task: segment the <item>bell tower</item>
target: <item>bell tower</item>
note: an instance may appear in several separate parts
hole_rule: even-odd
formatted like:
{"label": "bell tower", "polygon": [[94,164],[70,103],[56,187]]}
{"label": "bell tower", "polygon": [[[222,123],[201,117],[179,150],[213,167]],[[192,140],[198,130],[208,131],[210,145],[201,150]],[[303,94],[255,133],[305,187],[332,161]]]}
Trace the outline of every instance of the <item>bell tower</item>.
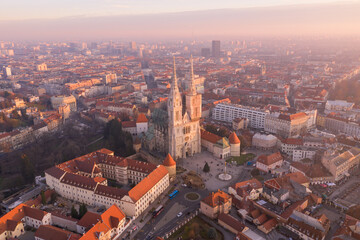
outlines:
{"label": "bell tower", "polygon": [[197,93],[196,88],[194,76],[193,67],[193,59],[191,54],[190,62],[191,66],[190,73],[191,83],[190,81],[189,91],[186,95],[186,110],[189,116],[192,121],[201,119],[202,108],[201,110],[202,103],[202,99],[201,95]]}
{"label": "bell tower", "polygon": [[182,98],[178,88],[177,81],[176,73],[175,56],[173,59],[173,77],[169,96],[168,101],[168,114],[169,128],[168,132],[169,136],[169,151],[170,155],[174,156],[175,160],[179,156],[177,146],[182,138],[182,129],[181,131],[182,125]]}

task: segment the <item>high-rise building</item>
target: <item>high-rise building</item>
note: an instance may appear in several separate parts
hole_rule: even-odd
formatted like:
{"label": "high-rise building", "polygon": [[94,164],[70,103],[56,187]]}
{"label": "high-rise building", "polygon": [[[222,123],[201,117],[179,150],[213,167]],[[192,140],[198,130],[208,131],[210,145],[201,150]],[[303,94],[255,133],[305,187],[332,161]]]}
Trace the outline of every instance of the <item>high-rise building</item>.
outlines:
{"label": "high-rise building", "polygon": [[11,68],[9,67],[5,67],[4,65],[3,70],[3,75],[6,77],[10,77],[12,75]]}
{"label": "high-rise building", "polygon": [[213,40],[212,43],[212,57],[220,57],[220,41],[218,40]]}
{"label": "high-rise building", "polygon": [[204,57],[210,57],[211,55],[211,53],[210,48],[201,48],[201,56]]}
{"label": "high-rise building", "polygon": [[130,50],[131,49],[132,50],[136,50],[136,42],[132,41],[129,43]]}

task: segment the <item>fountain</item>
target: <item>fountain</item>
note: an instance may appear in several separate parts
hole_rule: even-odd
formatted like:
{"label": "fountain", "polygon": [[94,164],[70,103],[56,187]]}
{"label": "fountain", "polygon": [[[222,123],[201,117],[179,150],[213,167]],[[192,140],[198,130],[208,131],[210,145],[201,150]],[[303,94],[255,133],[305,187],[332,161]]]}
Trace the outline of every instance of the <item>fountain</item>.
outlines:
{"label": "fountain", "polygon": [[219,179],[223,181],[227,181],[231,180],[232,176],[226,172],[226,164],[227,164],[225,160],[225,164],[224,173],[219,174],[218,177]]}

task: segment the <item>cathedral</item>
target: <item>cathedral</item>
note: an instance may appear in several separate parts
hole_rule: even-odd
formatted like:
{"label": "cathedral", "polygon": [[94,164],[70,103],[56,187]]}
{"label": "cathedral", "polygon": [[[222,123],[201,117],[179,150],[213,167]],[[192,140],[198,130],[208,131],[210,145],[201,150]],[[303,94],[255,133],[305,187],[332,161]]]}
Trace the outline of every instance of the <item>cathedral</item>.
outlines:
{"label": "cathedral", "polygon": [[200,124],[202,101],[202,95],[197,93],[193,70],[193,61],[191,56],[190,62],[191,62],[189,85],[185,98],[185,103],[183,103],[183,98],[178,87],[178,82],[176,74],[175,58],[174,57],[173,75],[170,92],[168,97],[167,108],[167,113],[161,109],[155,109],[152,113],[152,123],[149,127],[148,131],[145,136],[144,146],[149,150],[167,154],[168,153],[176,160],[180,158],[185,158],[201,152],[201,141]]}
{"label": "cathedral", "polygon": [[194,81],[193,65],[193,61],[191,56],[190,63],[191,61],[190,78],[191,80],[189,88],[185,98],[185,112],[183,115],[183,106],[182,97],[179,91],[176,74],[175,57],[174,58],[174,69],[172,83],[167,105],[168,115],[168,152],[174,159],[185,158],[201,151],[201,145],[200,124],[202,101],[202,95],[197,93]]}

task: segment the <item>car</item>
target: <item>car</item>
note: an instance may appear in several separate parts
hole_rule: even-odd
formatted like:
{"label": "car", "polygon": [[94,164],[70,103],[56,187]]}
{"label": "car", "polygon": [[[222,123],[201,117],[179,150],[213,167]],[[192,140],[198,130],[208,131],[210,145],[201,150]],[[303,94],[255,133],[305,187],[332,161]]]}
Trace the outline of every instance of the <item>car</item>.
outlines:
{"label": "car", "polygon": [[132,231],[136,231],[138,227],[135,225],[132,229]]}
{"label": "car", "polygon": [[187,185],[186,184],[182,184],[182,187],[187,187]]}
{"label": "car", "polygon": [[183,214],[184,213],[180,212],[177,214],[177,217],[181,217]]}

